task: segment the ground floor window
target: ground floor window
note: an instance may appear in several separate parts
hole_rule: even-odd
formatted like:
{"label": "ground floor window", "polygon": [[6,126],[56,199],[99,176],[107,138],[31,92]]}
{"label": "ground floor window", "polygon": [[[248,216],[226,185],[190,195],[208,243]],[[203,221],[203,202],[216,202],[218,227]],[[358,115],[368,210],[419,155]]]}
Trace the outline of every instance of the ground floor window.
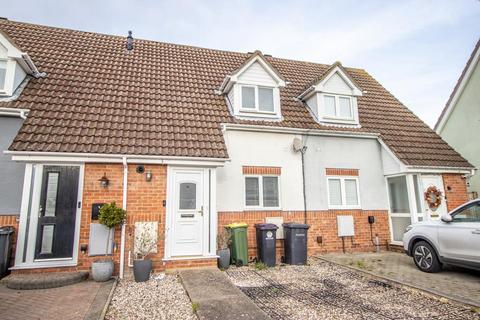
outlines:
{"label": "ground floor window", "polygon": [[329,208],[334,209],[349,209],[360,208],[359,190],[358,177],[350,177],[336,176],[334,177],[327,177],[328,196],[328,200]]}
{"label": "ground floor window", "polygon": [[245,177],[245,206],[248,208],[267,208],[272,209],[280,207],[279,186],[279,176],[257,176],[249,175]]}

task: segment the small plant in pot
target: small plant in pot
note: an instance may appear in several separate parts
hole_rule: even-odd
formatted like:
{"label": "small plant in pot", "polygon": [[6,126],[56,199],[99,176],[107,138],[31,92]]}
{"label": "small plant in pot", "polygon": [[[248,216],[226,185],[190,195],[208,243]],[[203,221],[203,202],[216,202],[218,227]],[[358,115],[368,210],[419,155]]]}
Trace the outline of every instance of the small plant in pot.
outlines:
{"label": "small plant in pot", "polygon": [[[106,247],[105,253],[107,257],[108,255],[109,243],[111,232],[114,232],[116,226],[123,224],[126,216],[126,211],[121,208],[117,207],[115,202],[111,202],[113,203],[103,205],[100,209],[99,214],[99,222],[107,228],[108,228],[108,236],[106,242]],[[102,282],[109,280],[112,277],[114,269],[114,261],[110,258],[103,258],[92,263],[92,276],[95,281]]]}
{"label": "small plant in pot", "polygon": [[219,257],[218,262],[219,268],[223,269],[227,269],[229,267],[230,263],[230,251],[229,246],[231,242],[231,237],[230,233],[225,229],[227,228],[222,228],[219,232],[217,236],[217,245],[218,247],[217,254]]}
{"label": "small plant in pot", "polygon": [[143,227],[139,229],[137,233],[137,228],[136,226],[134,243],[135,249],[135,258],[133,264],[134,273],[134,277],[136,282],[143,282],[149,280],[152,268],[152,261],[147,258],[151,253],[156,252],[157,244],[156,230],[152,223],[143,223]]}

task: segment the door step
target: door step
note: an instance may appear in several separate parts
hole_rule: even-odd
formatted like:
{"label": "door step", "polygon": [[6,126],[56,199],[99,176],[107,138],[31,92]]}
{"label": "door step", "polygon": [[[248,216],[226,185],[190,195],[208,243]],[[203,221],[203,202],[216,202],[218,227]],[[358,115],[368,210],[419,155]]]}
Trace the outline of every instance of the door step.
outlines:
{"label": "door step", "polygon": [[78,272],[38,273],[32,274],[12,274],[2,279],[1,282],[9,288],[17,290],[22,290],[45,289],[65,286],[77,283],[86,280],[89,274],[87,271],[80,271]]}

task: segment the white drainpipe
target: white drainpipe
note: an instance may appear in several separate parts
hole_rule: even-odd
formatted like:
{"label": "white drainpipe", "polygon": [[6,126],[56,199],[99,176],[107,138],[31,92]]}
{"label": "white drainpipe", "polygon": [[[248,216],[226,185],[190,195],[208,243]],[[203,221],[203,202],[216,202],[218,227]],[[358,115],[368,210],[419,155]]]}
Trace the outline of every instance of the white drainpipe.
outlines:
{"label": "white drainpipe", "polygon": [[[128,174],[128,170],[127,159],[125,156],[122,158],[123,164],[123,192],[122,207],[125,211],[127,208],[127,192]],[[126,221],[122,224],[121,229],[121,235],[120,258],[120,270],[119,275],[121,279],[124,277],[124,267],[125,245],[125,225]]]}

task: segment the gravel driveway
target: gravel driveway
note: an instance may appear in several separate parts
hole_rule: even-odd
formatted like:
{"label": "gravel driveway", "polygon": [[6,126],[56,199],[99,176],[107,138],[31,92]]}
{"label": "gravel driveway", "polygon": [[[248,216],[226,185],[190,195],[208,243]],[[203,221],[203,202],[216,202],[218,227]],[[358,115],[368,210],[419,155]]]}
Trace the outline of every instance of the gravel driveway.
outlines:
{"label": "gravel driveway", "polygon": [[397,286],[336,264],[312,258],[309,266],[282,266],[260,271],[252,267],[231,268],[226,272],[232,282],[248,296],[273,319],[453,319],[480,319],[480,315],[469,308],[462,305],[452,303],[426,295],[415,290]]}
{"label": "gravel driveway", "polygon": [[148,282],[138,283],[132,280],[121,280],[117,285],[110,305],[105,319],[115,320],[120,319],[175,319],[196,320],[197,318],[193,313],[192,304],[176,275],[162,275],[154,275]]}

